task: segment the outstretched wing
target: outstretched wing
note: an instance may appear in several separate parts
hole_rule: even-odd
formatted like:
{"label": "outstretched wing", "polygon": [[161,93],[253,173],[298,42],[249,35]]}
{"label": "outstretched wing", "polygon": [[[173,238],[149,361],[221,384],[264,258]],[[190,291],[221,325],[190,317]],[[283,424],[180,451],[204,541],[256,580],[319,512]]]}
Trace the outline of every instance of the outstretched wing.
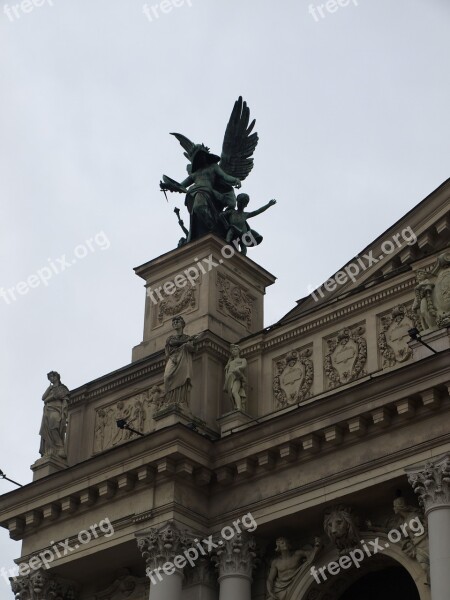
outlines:
{"label": "outstretched wing", "polygon": [[244,180],[249,174],[253,167],[253,160],[252,155],[258,143],[258,135],[256,132],[252,133],[255,123],[254,119],[249,125],[250,117],[250,111],[245,101],[240,96],[235,104],[228,123],[225,134],[223,143],[220,166],[229,175]]}
{"label": "outstretched wing", "polygon": [[190,157],[195,144],[186,137],[184,135],[177,133],[171,133],[171,135],[175,136],[178,140],[185,151],[184,156],[190,160]]}

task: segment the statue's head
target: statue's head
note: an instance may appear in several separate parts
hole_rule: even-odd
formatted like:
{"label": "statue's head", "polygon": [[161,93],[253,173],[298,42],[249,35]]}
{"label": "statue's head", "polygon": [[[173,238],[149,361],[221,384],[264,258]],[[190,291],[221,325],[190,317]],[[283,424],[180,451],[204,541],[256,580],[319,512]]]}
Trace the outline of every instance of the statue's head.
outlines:
{"label": "statue's head", "polygon": [[248,194],[244,193],[241,193],[236,197],[238,209],[242,209],[246,207],[249,203],[250,199]]}
{"label": "statue's head", "polygon": [[233,357],[239,357],[240,353],[240,348],[238,345],[232,344],[230,346],[230,352]]}
{"label": "statue's head", "polygon": [[285,537],[280,537],[276,539],[276,551],[280,552],[291,549],[291,544],[289,540]]}
{"label": "statue's head", "polygon": [[193,149],[189,157],[191,161],[191,172],[193,173],[200,169],[219,162],[220,161],[220,157],[211,153],[209,148],[203,144],[196,144]]}
{"label": "statue's head", "polygon": [[185,326],[185,322],[182,316],[180,315],[176,315],[178,316],[173,317],[172,322],[172,327],[176,330],[183,330],[183,329]]}
{"label": "statue's head", "polygon": [[53,384],[62,382],[61,381],[61,378],[59,373],[55,371],[50,371],[47,375],[48,380]]}
{"label": "statue's head", "polygon": [[345,548],[354,547],[358,542],[359,538],[356,523],[351,511],[348,507],[338,506],[332,508],[325,513],[324,524],[324,529],[329,538],[336,546],[340,550]]}

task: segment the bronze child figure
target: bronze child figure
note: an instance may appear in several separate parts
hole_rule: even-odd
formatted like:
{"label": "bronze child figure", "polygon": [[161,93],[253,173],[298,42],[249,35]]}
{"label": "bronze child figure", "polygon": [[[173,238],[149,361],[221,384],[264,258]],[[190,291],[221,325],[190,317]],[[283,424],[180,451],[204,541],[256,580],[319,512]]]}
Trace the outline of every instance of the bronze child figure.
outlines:
{"label": "bronze child figure", "polygon": [[[243,255],[247,255],[247,245],[259,245],[264,238],[259,233],[251,229],[246,220],[262,213],[272,206],[276,204],[276,200],[272,199],[265,205],[259,209],[249,212],[245,211],[250,199],[248,194],[242,193],[237,196],[237,210],[226,210],[223,216],[227,227],[226,240],[229,243],[237,239],[239,242],[240,250]],[[251,244],[246,243],[245,237],[250,237]]]}

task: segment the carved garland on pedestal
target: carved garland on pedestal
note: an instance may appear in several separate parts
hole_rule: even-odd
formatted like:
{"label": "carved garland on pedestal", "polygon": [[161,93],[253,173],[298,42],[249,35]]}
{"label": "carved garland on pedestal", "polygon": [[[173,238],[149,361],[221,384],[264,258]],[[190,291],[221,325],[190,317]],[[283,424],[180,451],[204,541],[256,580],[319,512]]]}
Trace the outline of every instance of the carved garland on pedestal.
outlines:
{"label": "carved garland on pedestal", "polygon": [[311,396],[311,389],[314,377],[314,369],[312,360],[310,358],[313,351],[309,348],[302,351],[298,350],[291,351],[279,358],[275,362],[276,374],[273,379],[273,393],[279,409],[304,400]]}
{"label": "carved garland on pedestal", "polygon": [[159,323],[163,322],[165,318],[170,318],[183,312],[189,308],[194,309],[196,306],[196,287],[188,285],[188,287],[176,290],[173,295],[167,297],[158,303],[158,311],[157,318]]}
{"label": "carved garland on pedestal", "polygon": [[348,383],[366,375],[365,367],[367,359],[367,345],[366,340],[362,337],[365,332],[365,328],[361,326],[353,326],[355,327],[342,329],[336,337],[327,340],[329,351],[325,358],[324,365],[325,372],[328,378],[328,383],[330,390],[340,385]]}
{"label": "carved garland on pedestal", "polygon": [[217,277],[216,284],[219,289],[218,307],[223,312],[230,315],[243,324],[247,329],[251,329],[254,298],[241,287],[232,281],[227,277],[221,273],[217,273]]}
{"label": "carved garland on pedestal", "polygon": [[411,308],[408,308],[404,305],[399,305],[392,310],[391,313],[380,318],[382,328],[378,338],[378,344],[383,361],[382,368],[392,367],[399,363],[403,363],[412,357],[412,352],[407,342],[411,339],[407,331],[416,326],[415,316]]}

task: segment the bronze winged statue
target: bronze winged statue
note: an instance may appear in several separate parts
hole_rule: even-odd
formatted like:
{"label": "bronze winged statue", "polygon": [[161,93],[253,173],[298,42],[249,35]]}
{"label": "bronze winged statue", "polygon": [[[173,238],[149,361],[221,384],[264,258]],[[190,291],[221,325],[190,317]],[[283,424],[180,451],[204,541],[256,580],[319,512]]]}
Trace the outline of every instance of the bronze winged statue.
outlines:
{"label": "bronze winged statue", "polygon": [[172,133],[178,140],[185,151],[184,156],[190,161],[187,167],[188,177],[180,183],[164,175],[160,185],[161,190],[186,194],[185,204],[190,214],[190,226],[186,238],[182,238],[181,243],[189,243],[208,233],[213,233],[227,241],[230,237],[230,227],[229,216],[234,212],[237,202],[234,188],[241,188],[241,183],[249,174],[253,167],[253,153],[258,143],[258,134],[254,132],[255,120],[250,122],[250,111],[245,101],[240,97],[235,103],[226,129],[220,157],[211,153],[209,148],[203,144],[196,144],[180,133]]}

